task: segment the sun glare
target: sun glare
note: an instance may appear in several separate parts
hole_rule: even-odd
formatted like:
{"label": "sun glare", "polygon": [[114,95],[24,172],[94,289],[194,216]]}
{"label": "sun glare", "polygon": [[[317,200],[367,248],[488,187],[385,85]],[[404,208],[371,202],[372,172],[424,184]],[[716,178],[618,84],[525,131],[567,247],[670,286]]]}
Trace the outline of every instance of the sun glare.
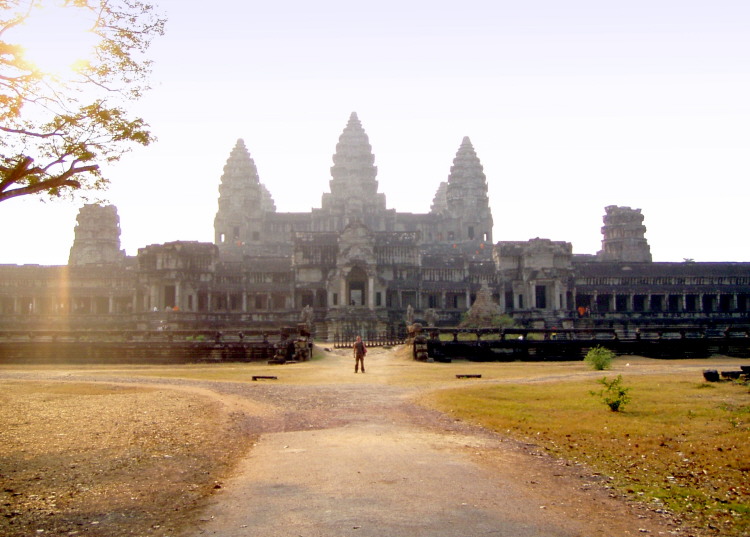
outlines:
{"label": "sun glare", "polygon": [[12,35],[14,41],[23,47],[25,59],[42,72],[60,77],[66,77],[85,64],[92,52],[96,43],[96,35],[90,30],[92,23],[92,15],[88,10],[73,6],[66,6],[60,0],[45,2],[32,10],[24,24],[17,26]]}

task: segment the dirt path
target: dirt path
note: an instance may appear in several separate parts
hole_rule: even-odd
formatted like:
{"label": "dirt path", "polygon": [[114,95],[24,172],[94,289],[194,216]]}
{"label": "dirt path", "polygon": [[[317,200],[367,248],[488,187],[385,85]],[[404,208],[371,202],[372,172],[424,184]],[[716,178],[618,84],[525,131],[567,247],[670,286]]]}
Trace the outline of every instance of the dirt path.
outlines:
{"label": "dirt path", "polygon": [[[606,479],[579,466],[552,459],[533,445],[514,441],[424,408],[412,402],[422,389],[392,380],[414,368],[414,361],[374,348],[367,356],[367,374],[354,374],[350,353],[333,350],[325,359],[314,363],[275,367],[279,381],[229,382],[146,376],[126,369],[33,371],[2,372],[0,378],[37,381],[96,382],[153,387],[163,391],[178,390],[219,402],[244,434],[233,438],[255,438],[253,446],[230,446],[247,452],[230,479],[226,479],[197,516],[185,517],[194,522],[179,537],[219,536],[224,537],[475,536],[618,537],[633,535],[691,535],[663,515],[626,501],[608,488]],[[441,387],[430,383],[427,390]]]}
{"label": "dirt path", "polygon": [[409,400],[416,390],[383,385],[386,376],[394,374],[389,353],[375,352],[368,356],[368,374],[356,376],[349,370],[348,355],[330,356],[320,374],[329,377],[329,383],[315,386],[263,386],[255,389],[253,397],[286,409],[260,418],[265,432],[238,469],[201,515],[199,525],[185,533],[185,537],[216,535],[224,537],[412,536],[592,536],[660,535],[677,534],[675,527],[655,513],[626,504],[602,485],[602,478],[537,453],[534,446],[513,442],[414,405]]}

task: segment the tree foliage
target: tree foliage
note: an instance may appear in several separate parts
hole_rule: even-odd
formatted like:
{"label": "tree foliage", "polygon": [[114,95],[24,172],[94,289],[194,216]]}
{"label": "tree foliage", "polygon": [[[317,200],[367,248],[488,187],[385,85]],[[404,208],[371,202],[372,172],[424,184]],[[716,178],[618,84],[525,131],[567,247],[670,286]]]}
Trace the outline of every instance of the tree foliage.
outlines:
{"label": "tree foliage", "polygon": [[593,370],[602,370],[609,369],[612,361],[615,357],[615,353],[609,349],[601,346],[597,346],[590,349],[584,358],[584,360]]}
{"label": "tree foliage", "polygon": [[631,400],[628,394],[630,388],[623,387],[622,380],[622,376],[618,375],[615,379],[609,380],[605,377],[596,381],[605,387],[599,391],[590,391],[591,395],[599,397],[609,408],[613,412],[620,412]]}
{"label": "tree foliage", "polygon": [[108,182],[100,170],[100,165],[118,160],[136,144],[147,145],[154,139],[143,119],[131,116],[124,106],[141,97],[146,89],[151,63],[144,55],[155,37],[163,34],[165,20],[156,13],[153,6],[140,0],[59,0],[66,8],[85,17],[95,39],[89,59],[64,75],[44,70],[25,57],[23,44],[15,35],[47,1],[41,0],[0,0],[0,158],[0,201],[31,194],[46,194],[52,197],[66,196],[104,188]]}

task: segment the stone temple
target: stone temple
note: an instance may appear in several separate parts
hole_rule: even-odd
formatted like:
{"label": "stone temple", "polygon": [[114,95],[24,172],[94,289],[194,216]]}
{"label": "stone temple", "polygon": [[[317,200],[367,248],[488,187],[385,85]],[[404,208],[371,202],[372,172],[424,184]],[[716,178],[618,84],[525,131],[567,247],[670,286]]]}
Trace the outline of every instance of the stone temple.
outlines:
{"label": "stone temple", "polygon": [[60,329],[77,328],[150,329],[167,317],[171,327],[185,329],[242,329],[298,323],[302,310],[313,317],[318,339],[362,333],[391,335],[403,330],[408,314],[413,320],[455,327],[481,291],[489,293],[501,313],[512,317],[520,326],[547,328],[626,324],[708,324],[716,326],[748,322],[750,307],[750,263],[653,263],[641,210],[612,205],[605,209],[601,251],[594,255],[573,254],[572,244],[539,238],[518,242],[493,241],[487,182],[481,163],[468,137],[461,141],[445,182],[436,182],[431,210],[425,214],[401,213],[387,207],[385,194],[378,192],[377,169],[369,139],[357,115],[352,113],[334,151],[329,192],[323,192],[320,207],[304,213],[279,213],[242,139],[237,141],[228,158],[220,179],[214,243],[181,241],[145,246],[129,257],[120,248],[120,221],[114,206],[85,205],[79,212],[68,266],[0,265],[0,329]]}

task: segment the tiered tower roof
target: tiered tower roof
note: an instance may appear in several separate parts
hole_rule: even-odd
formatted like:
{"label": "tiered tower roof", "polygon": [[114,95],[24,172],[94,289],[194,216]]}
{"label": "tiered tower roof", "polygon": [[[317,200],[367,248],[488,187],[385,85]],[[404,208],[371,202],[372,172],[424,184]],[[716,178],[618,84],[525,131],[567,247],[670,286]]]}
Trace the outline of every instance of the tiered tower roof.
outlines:
{"label": "tiered tower roof", "polygon": [[368,212],[367,207],[378,210],[385,209],[385,196],[378,193],[377,168],[374,164],[374,157],[368,137],[356,113],[352,112],[345,128],[339,138],[331,167],[330,194],[324,194],[322,204],[324,209],[330,208],[349,214],[358,211]]}
{"label": "tiered tower roof", "polygon": [[236,204],[243,200],[241,205],[246,205],[249,201],[253,205],[259,202],[261,211],[271,212],[275,211],[275,205],[269,191],[260,181],[257,168],[246,147],[243,139],[238,139],[224,167],[219,188],[220,194],[220,207],[223,201],[231,201]]}
{"label": "tiered tower roof", "polygon": [[453,216],[474,214],[480,217],[484,217],[488,211],[489,203],[487,181],[480,161],[468,137],[464,137],[453,162],[448,180],[446,191],[447,206],[449,211]]}

